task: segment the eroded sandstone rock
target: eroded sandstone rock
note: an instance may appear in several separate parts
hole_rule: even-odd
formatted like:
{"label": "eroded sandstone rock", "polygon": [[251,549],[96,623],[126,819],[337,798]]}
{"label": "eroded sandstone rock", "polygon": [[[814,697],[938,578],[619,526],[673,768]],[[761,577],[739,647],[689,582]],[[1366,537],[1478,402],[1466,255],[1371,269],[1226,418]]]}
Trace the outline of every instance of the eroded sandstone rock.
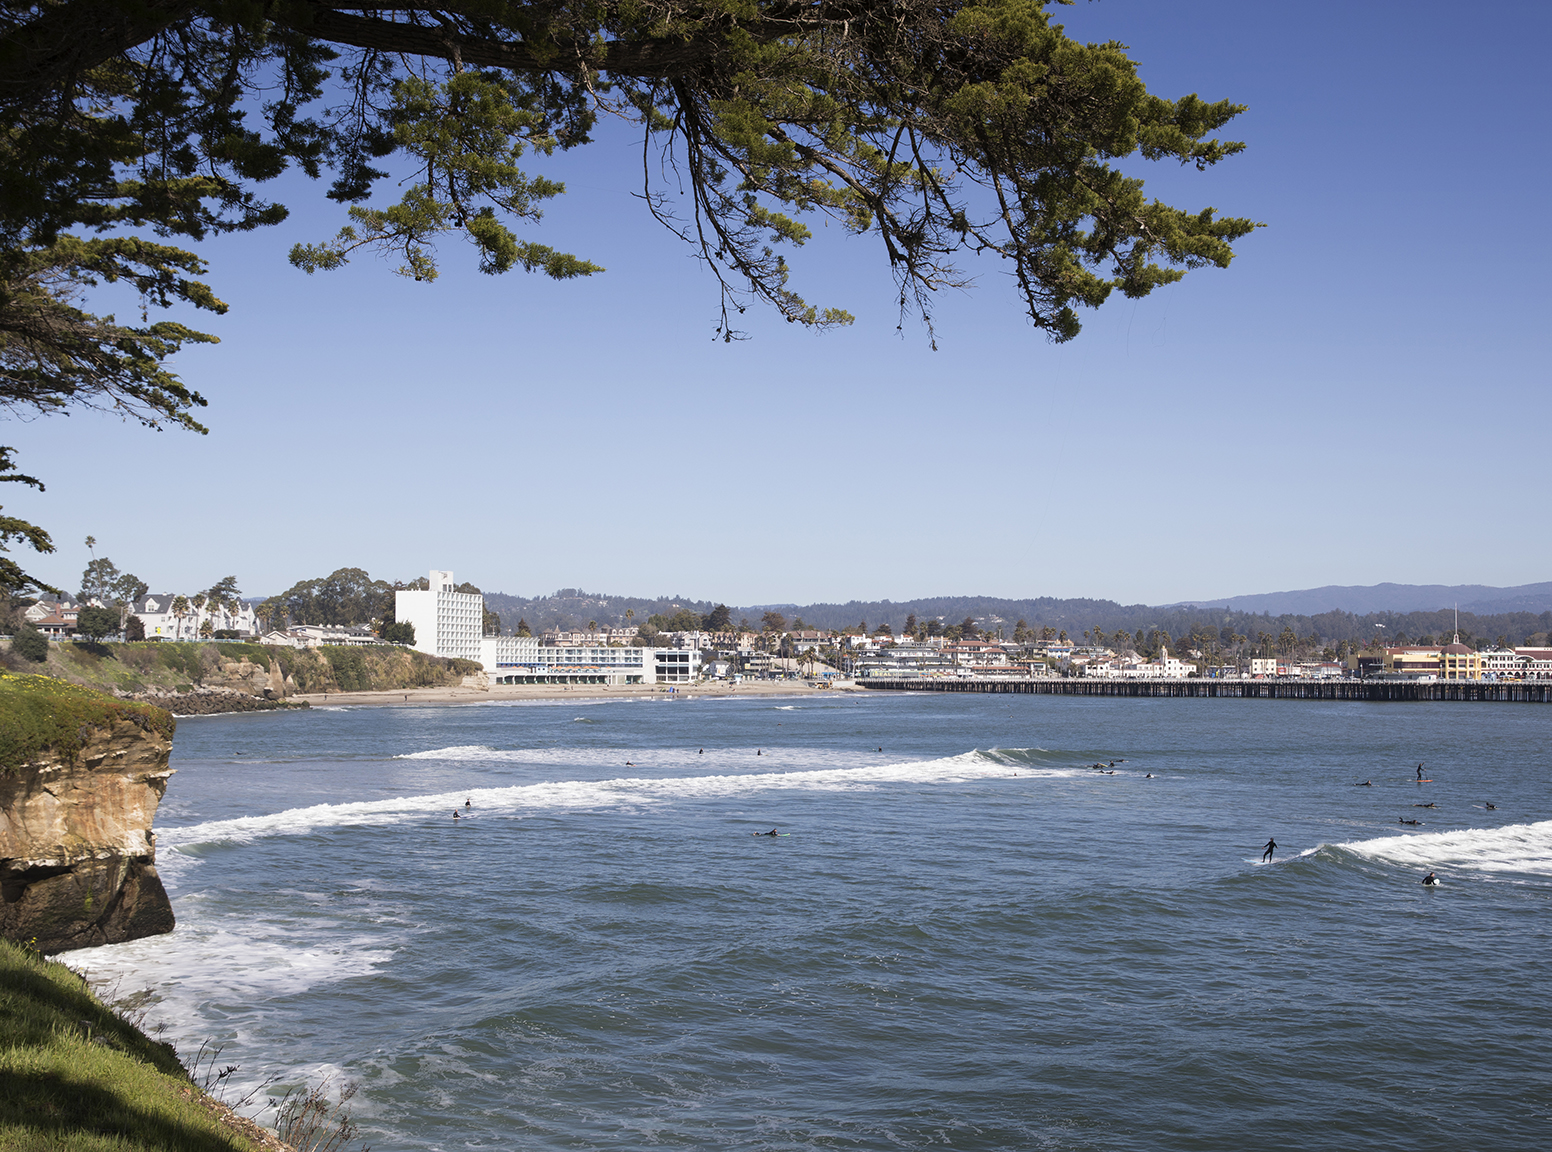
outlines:
{"label": "eroded sandstone rock", "polygon": [[155,869],[154,817],[172,771],[168,767],[173,721],[164,711],[121,701],[43,677],[0,677],[0,934],[50,952],[117,942],[173,930],[173,909]]}

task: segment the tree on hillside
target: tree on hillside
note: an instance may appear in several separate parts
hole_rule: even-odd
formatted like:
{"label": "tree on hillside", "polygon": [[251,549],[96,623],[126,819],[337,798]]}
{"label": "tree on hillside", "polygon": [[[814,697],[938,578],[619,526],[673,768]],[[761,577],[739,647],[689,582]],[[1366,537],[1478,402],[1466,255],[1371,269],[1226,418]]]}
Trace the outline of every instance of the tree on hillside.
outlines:
{"label": "tree on hillside", "polygon": [[90,606],[81,607],[77,615],[76,628],[78,633],[94,641],[100,641],[107,636],[118,631],[120,624],[120,613],[114,608]]}
{"label": "tree on hillside", "polygon": [[762,630],[767,633],[778,633],[784,630],[787,624],[785,616],[779,612],[772,610],[762,613]]}
{"label": "tree on hillside", "polygon": [[973,617],[967,616],[959,625],[960,632],[962,637],[967,640],[976,638],[980,633]]}
{"label": "tree on hillside", "polygon": [[724,604],[719,603],[704,618],[702,622],[703,630],[710,632],[721,632],[728,631],[731,627],[731,620],[730,609]]}
{"label": "tree on hillside", "polygon": [[382,580],[375,580],[364,570],[357,568],[341,568],[325,577],[301,581],[279,595],[265,602],[263,607],[270,616],[282,615],[292,623],[341,626],[365,625],[393,611],[395,587]]}
{"label": "tree on hillside", "polygon": [[520,617],[517,625],[514,631],[515,635],[521,637],[531,637],[532,633],[530,628],[525,619]]}

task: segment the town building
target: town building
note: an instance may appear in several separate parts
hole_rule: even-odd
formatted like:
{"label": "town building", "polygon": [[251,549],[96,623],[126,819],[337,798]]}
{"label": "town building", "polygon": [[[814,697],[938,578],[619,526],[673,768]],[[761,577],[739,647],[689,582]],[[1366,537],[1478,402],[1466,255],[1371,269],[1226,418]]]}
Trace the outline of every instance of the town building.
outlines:
{"label": "town building", "polygon": [[532,637],[495,636],[481,638],[479,661],[493,684],[581,684],[624,685],[688,683],[700,677],[699,651],[602,645],[548,645]]}
{"label": "town building", "polygon": [[253,605],[239,601],[234,604],[215,604],[199,596],[164,593],[143,595],[130,606],[130,614],[140,618],[147,640],[191,641],[212,636],[217,632],[235,633],[241,638],[252,638],[258,636],[259,628]]}
{"label": "town building", "polygon": [[457,592],[452,571],[432,570],[429,575],[429,587],[425,590],[400,590],[395,593],[395,619],[412,624],[415,632],[414,649],[436,656],[482,661],[481,642],[483,636],[484,604],[482,594]]}

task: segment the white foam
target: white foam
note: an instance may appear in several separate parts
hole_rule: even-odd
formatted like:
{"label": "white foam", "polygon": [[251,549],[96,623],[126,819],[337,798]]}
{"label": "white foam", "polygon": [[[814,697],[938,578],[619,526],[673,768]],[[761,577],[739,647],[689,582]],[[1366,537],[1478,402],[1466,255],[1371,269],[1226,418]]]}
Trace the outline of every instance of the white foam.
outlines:
{"label": "white foam", "polygon": [[219,923],[202,923],[197,913],[190,922],[186,917],[171,934],[82,950],[69,956],[69,964],[94,982],[110,988],[117,982],[123,990],[148,989],[173,1009],[165,1015],[174,1020],[193,1015],[200,1006],[213,1001],[235,1006],[302,992],[321,985],[368,974],[391,958],[392,950],[382,948],[380,936],[306,943],[293,942],[280,929],[272,929],[271,938],[256,938],[245,931],[240,935]]}
{"label": "white foam", "polygon": [[[379,826],[450,817],[450,811],[473,799],[473,818],[538,811],[650,805],[667,802],[737,796],[777,789],[832,791],[868,790],[894,783],[939,784],[1008,776],[1008,764],[1001,756],[975,751],[941,759],[861,767],[659,778],[556,781],[378,800],[317,805],[269,814],[162,829],[158,834],[159,845],[175,851],[203,844],[246,842],[266,836],[307,834],[319,829],[366,825]],[[1082,775],[1082,770],[1020,766],[1020,776],[1072,777]]]}
{"label": "white foam", "polygon": [[1552,820],[1526,824],[1514,824],[1501,827],[1389,836],[1334,845],[1363,857],[1387,863],[1426,869],[1453,868],[1492,873],[1518,873],[1552,877]]}

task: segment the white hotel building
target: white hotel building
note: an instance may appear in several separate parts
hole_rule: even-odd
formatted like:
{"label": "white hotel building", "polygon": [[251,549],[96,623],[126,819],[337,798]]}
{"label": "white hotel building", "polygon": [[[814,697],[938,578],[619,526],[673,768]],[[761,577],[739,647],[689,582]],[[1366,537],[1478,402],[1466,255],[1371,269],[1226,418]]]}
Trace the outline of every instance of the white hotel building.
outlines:
{"label": "white hotel building", "polygon": [[620,685],[689,683],[700,676],[700,652],[668,649],[568,644],[547,645],[532,637],[483,636],[483,595],[457,592],[452,571],[431,571],[428,591],[397,591],[395,606],[396,620],[415,626],[415,649],[437,656],[463,658],[480,662],[493,684],[591,684]]}
{"label": "white hotel building", "polygon": [[477,594],[457,592],[452,572],[432,570],[429,575],[429,588],[425,590],[402,590],[395,593],[395,616],[397,621],[412,623],[415,631],[415,648],[432,655],[480,661],[483,629],[483,597]]}

